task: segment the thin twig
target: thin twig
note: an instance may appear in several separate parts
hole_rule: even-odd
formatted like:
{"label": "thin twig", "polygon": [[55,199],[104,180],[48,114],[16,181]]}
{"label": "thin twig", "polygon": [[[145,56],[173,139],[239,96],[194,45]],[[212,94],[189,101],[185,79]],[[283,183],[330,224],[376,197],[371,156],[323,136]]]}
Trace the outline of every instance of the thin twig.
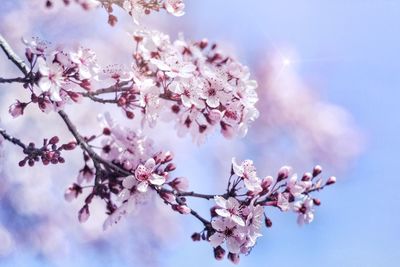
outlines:
{"label": "thin twig", "polygon": [[29,71],[28,68],[23,60],[17,55],[15,53],[0,33],[0,46],[8,58],[10,60],[21,70],[23,74],[28,75]]}
{"label": "thin twig", "polygon": [[0,135],[2,135],[4,139],[18,146],[19,146],[24,150],[26,150],[27,147],[23,142],[16,138],[8,134],[4,129],[0,129]]}

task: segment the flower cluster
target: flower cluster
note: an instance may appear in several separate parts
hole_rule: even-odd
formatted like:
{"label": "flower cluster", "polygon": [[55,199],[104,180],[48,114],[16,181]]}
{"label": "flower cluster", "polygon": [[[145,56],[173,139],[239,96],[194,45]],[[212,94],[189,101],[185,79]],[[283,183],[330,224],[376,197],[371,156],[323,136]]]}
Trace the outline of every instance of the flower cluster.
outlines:
{"label": "flower cluster", "polygon": [[[128,128],[121,126],[113,121],[108,113],[99,117],[102,127],[102,134],[98,136],[94,136],[86,139],[88,143],[94,142],[97,138],[102,137],[100,141],[101,155],[102,159],[119,168],[115,173],[106,168],[102,169],[98,166],[90,167],[90,156],[84,153],[85,165],[80,171],[76,183],[74,183],[65,191],[65,198],[70,201],[83,192],[83,188],[87,188],[87,184],[92,184],[94,180],[94,185],[88,187],[94,189],[87,196],[83,207],[79,212],[79,220],[84,223],[89,217],[89,205],[93,197],[97,196],[106,201],[108,218],[103,225],[105,229],[111,225],[118,222],[124,214],[134,210],[137,204],[143,203],[169,179],[169,173],[175,169],[175,165],[171,163],[173,156],[168,152],[164,153],[153,148],[152,141],[145,136]],[[175,179],[172,183],[176,183]]]}
{"label": "flower cluster", "polygon": [[34,103],[44,112],[57,111],[62,109],[66,103],[80,102],[82,95],[82,91],[86,91],[90,89],[91,85],[91,80],[97,79],[97,74],[99,70],[94,52],[89,49],[81,47],[74,51],[66,51],[62,49],[58,49],[50,48],[48,43],[36,38],[29,42],[25,41],[27,47],[25,55],[30,65],[30,71],[25,78],[24,87],[28,88],[31,94],[31,102],[22,102],[18,100],[10,106],[9,112],[14,117],[22,115],[25,109],[29,104]]}
{"label": "flower cluster", "polygon": [[[262,224],[271,227],[272,223],[271,219],[267,217],[265,211],[266,207],[276,207],[283,211],[294,211],[298,216],[297,222],[301,225],[305,223],[311,223],[314,218],[314,206],[320,205],[320,200],[310,196],[312,192],[321,190],[326,186],[335,183],[336,177],[331,177],[324,182],[318,177],[322,170],[320,166],[316,166],[311,173],[305,173],[300,180],[296,174],[290,175],[290,168],[286,166],[282,167],[275,179],[270,175],[262,179],[258,178],[255,168],[251,160],[246,160],[239,164],[233,158],[232,165],[232,172],[228,186],[227,193],[223,195],[219,195],[214,197],[216,205],[211,210],[212,219],[211,225],[207,225],[203,231],[203,239],[209,241],[214,248],[214,256],[219,260],[223,258],[225,254],[225,250],[222,246],[224,243],[228,252],[228,258],[235,263],[239,263],[239,254],[248,254],[256,243],[257,239],[262,236]],[[200,234],[195,234],[191,237],[195,240],[200,240]],[[242,183],[245,188],[240,188]]]}
{"label": "flower cluster", "polygon": [[[113,26],[115,25],[118,19],[113,13],[113,7],[114,5],[118,6],[128,13],[133,19],[136,24],[139,24],[139,18],[145,15],[148,15],[152,12],[158,12],[163,9],[164,10],[171,15],[179,17],[184,15],[186,13],[184,11],[185,5],[183,0],[75,0],[76,3],[80,5],[87,10],[95,7],[102,6],[106,10],[109,15],[108,19],[108,23]],[[54,5],[52,0],[46,0],[46,7],[50,8]],[[62,0],[66,5],[70,4],[71,0]]]}
{"label": "flower cluster", "polygon": [[197,143],[203,143],[208,133],[219,126],[223,135],[228,138],[235,136],[244,136],[247,132],[248,127],[259,115],[255,105],[258,100],[256,91],[257,83],[250,79],[249,69],[230,57],[225,55],[218,50],[216,45],[209,45],[207,41],[190,42],[180,38],[174,42],[170,41],[169,36],[156,31],[139,31],[134,33],[136,47],[131,75],[127,75],[125,69],[118,77],[126,77],[125,81],[132,77],[132,86],[121,88],[119,79],[115,86],[118,90],[125,91],[118,96],[118,104],[131,115],[139,106],[142,110],[144,122],[152,127],[160,117],[167,121],[175,121],[178,135],[182,136],[189,133]]}
{"label": "flower cluster", "polygon": [[[25,103],[18,100],[10,108],[10,113],[15,117],[21,115],[28,104],[36,102],[42,111],[61,110],[66,103],[77,102],[83,97],[87,97],[96,102],[117,104],[126,114],[128,118],[133,118],[136,111],[141,111],[143,116],[142,123],[153,127],[159,119],[175,122],[179,137],[190,134],[196,143],[203,143],[208,134],[218,127],[226,138],[246,135],[249,125],[260,115],[254,104],[259,100],[256,92],[257,82],[250,79],[249,69],[231,57],[225,55],[214,45],[209,45],[207,41],[189,42],[181,37],[172,43],[168,35],[155,31],[138,31],[133,34],[136,45],[132,67],[126,67],[114,64],[102,69],[97,64],[95,52],[82,47],[75,51],[68,51],[61,49],[48,49],[47,43],[35,39],[27,45],[26,56],[31,65],[31,71],[24,84],[32,91],[31,102]],[[113,84],[105,89],[92,90],[93,83],[99,81]],[[99,98],[99,94],[115,93],[113,99]]]}
{"label": "flower cluster", "polygon": [[43,145],[40,147],[36,147],[35,143],[30,143],[26,146],[24,146],[23,152],[25,156],[19,163],[20,168],[27,164],[31,167],[35,165],[35,163],[41,161],[43,165],[56,164],[65,162],[65,159],[61,155],[62,151],[69,151],[75,149],[76,143],[72,141],[61,145],[59,145],[59,139],[57,136],[51,137],[53,138],[43,140]]}

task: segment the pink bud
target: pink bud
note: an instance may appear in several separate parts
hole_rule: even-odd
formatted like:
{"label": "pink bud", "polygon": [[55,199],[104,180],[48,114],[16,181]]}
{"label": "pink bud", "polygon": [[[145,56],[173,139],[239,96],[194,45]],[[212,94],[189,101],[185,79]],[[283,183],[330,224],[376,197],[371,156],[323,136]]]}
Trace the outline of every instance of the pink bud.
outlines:
{"label": "pink bud", "polygon": [[124,161],[123,165],[124,169],[129,170],[131,170],[133,167],[131,161],[127,160],[125,161]]}
{"label": "pink bud", "polygon": [[171,203],[175,202],[176,198],[175,195],[169,192],[161,191],[160,194],[161,198],[163,198],[166,202]]}
{"label": "pink bud", "polygon": [[74,199],[76,199],[79,194],[82,193],[82,187],[75,183],[71,185],[70,185],[66,191],[65,190],[64,196],[65,200],[69,202],[70,202]]}
{"label": "pink bud", "polygon": [[66,144],[62,145],[62,148],[65,150],[71,150],[75,149],[76,145],[76,142],[72,141],[73,142],[70,142]]}
{"label": "pink bud", "polygon": [[53,144],[51,145],[56,144],[59,142],[59,138],[56,136],[52,137],[49,141],[49,144]]}
{"label": "pink bud", "polygon": [[189,182],[187,178],[183,177],[177,177],[168,184],[173,188],[178,191],[184,191],[188,189],[189,187]]}
{"label": "pink bud", "polygon": [[201,237],[200,233],[193,233],[191,237],[192,240],[195,241],[200,241]]}
{"label": "pink bud", "polygon": [[312,178],[313,177],[311,173],[307,172],[303,174],[302,181],[310,181]]}
{"label": "pink bud", "polygon": [[278,173],[278,177],[277,180],[278,182],[288,178],[290,171],[290,167],[286,166],[285,166],[281,167],[281,168]]}
{"label": "pink bud", "polygon": [[267,228],[273,227],[272,226],[272,221],[269,219],[271,218],[265,217],[265,224]]}
{"label": "pink bud", "polygon": [[329,177],[326,183],[326,185],[331,185],[336,183],[336,177],[332,176],[330,177]]}
{"label": "pink bud", "polygon": [[202,49],[206,48],[208,44],[208,40],[206,39],[202,39],[199,44],[199,47]]}
{"label": "pink bud", "polygon": [[87,221],[90,215],[89,210],[89,209],[88,205],[84,205],[80,210],[78,214],[78,218],[80,223],[83,223]]}
{"label": "pink bud", "polygon": [[233,137],[234,135],[234,129],[229,125],[221,121],[220,123],[221,127],[221,132],[225,138],[229,139]]}
{"label": "pink bud", "polygon": [[262,180],[261,185],[264,190],[267,189],[268,189],[268,187],[272,184],[274,179],[273,178],[272,176],[268,176],[266,177]]}
{"label": "pink bud", "polygon": [[313,175],[312,173],[313,177],[314,177],[318,176],[322,171],[322,167],[320,165],[316,165],[318,166],[315,166],[313,170]]}
{"label": "pink bud", "polygon": [[185,205],[178,205],[174,204],[176,205],[172,205],[172,209],[182,214],[189,214],[191,211],[191,209]]}
{"label": "pink bud", "polygon": [[15,118],[19,116],[23,115],[25,107],[27,106],[27,103],[24,103],[17,100],[17,102],[13,104],[9,107],[9,112],[13,118]]}
{"label": "pink bud", "polygon": [[319,206],[321,205],[321,201],[319,199],[315,198],[313,200],[314,205]]}
{"label": "pink bud", "polygon": [[164,155],[164,160],[163,158],[162,163],[166,163],[171,161],[172,159],[173,161],[173,154],[169,151],[167,151]]}
{"label": "pink bud", "polygon": [[214,248],[214,256],[216,260],[222,260],[224,257],[226,252],[225,251],[221,246],[216,246],[218,247]]}
{"label": "pink bud", "polygon": [[170,172],[176,169],[176,167],[173,163],[169,163],[165,168],[166,173],[167,172]]}
{"label": "pink bud", "polygon": [[228,256],[228,258],[232,263],[237,264],[241,261],[240,260],[239,254],[229,253]]}

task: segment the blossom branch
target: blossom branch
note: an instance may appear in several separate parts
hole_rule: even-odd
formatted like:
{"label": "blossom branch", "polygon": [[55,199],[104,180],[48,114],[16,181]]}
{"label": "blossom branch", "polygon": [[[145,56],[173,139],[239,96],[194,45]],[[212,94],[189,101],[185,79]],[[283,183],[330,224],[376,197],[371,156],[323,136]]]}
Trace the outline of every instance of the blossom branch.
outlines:
{"label": "blossom branch", "polygon": [[28,75],[29,71],[28,68],[23,60],[20,58],[18,56],[12,49],[0,33],[0,46],[8,58],[10,60],[16,65],[23,74]]}
{"label": "blossom branch", "polygon": [[6,140],[20,147],[24,150],[25,150],[27,146],[21,141],[19,139],[12,136],[7,133],[4,129],[0,129],[0,135]]}

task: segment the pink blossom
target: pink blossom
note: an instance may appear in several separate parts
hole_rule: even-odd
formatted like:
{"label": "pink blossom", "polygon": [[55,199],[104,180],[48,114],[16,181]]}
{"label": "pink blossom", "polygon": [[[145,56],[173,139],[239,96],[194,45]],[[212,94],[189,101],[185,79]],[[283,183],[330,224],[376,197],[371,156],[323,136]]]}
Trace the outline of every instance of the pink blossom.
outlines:
{"label": "pink blossom", "polygon": [[159,186],[165,183],[165,177],[162,176],[155,173],[154,173],[156,165],[154,160],[155,159],[151,158],[146,161],[144,165],[140,165],[136,168],[135,173],[135,178],[140,182],[137,186],[137,190],[141,192],[145,192],[148,190],[148,186],[151,185]]}
{"label": "pink blossom", "polygon": [[20,102],[18,99],[16,102],[9,107],[9,112],[13,118],[15,118],[19,116],[23,115],[25,107],[27,106],[27,103]]}
{"label": "pink blossom", "polygon": [[232,158],[232,167],[235,174],[243,178],[244,183],[246,187],[249,191],[258,191],[262,190],[261,186],[261,182],[257,176],[256,172],[256,168],[255,168],[253,163],[251,160],[247,160],[243,161],[240,165],[238,164],[237,163],[235,158]]}
{"label": "pink blossom", "polygon": [[184,11],[185,5],[183,1],[184,0],[165,0],[164,4],[167,11],[168,12],[173,15],[179,17],[179,16],[183,16],[185,13]]}
{"label": "pink blossom", "polygon": [[215,196],[214,199],[219,208],[216,209],[215,212],[222,217],[228,218],[232,219],[235,223],[241,226],[245,226],[245,222],[241,216],[241,206],[239,202],[234,198],[230,196],[227,200],[222,197],[218,196]]}
{"label": "pink blossom", "polygon": [[37,63],[39,67],[39,71],[41,75],[41,77],[38,83],[39,88],[44,92],[49,92],[51,100],[56,101],[62,101],[60,94],[61,87],[65,84],[64,70],[60,64],[56,62],[46,62],[42,57],[38,57]]}
{"label": "pink blossom", "polygon": [[244,242],[243,235],[235,222],[227,218],[223,218],[219,217],[211,221],[212,227],[217,231],[212,235],[210,236],[209,240],[214,248],[220,246],[226,240],[226,245],[229,252],[234,253],[239,253],[240,249]]}

